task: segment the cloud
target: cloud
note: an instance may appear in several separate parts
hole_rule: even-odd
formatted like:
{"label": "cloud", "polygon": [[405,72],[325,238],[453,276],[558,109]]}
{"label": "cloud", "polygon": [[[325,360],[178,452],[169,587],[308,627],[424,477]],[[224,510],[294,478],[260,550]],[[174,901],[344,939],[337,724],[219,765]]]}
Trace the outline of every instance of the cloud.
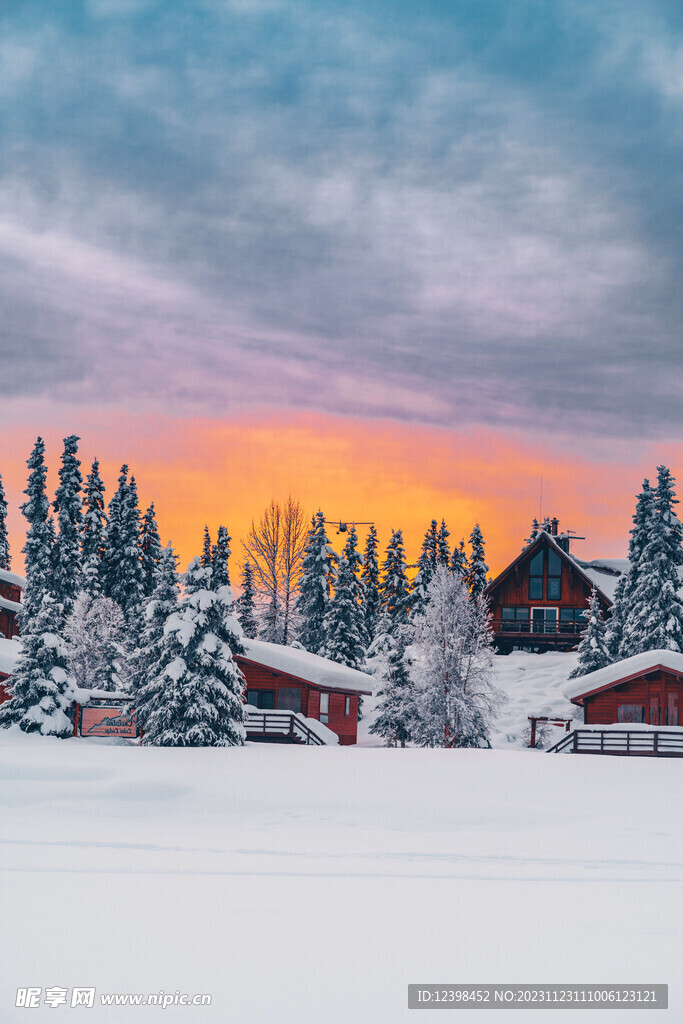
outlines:
{"label": "cloud", "polygon": [[[680,427],[683,415],[671,392],[680,366],[677,205],[667,173],[679,156],[663,105],[648,164],[636,148],[644,116],[671,97],[650,81],[662,29],[653,18],[638,75],[629,77],[627,40],[608,45],[612,23],[581,3],[530,22],[531,4],[500,5],[416,14],[375,4],[343,14],[326,6],[131,3],[125,7],[92,0],[85,23],[70,22],[66,13],[33,25],[28,14],[8,19],[5,40],[14,70],[0,96],[8,137],[0,173],[0,301],[6,311],[7,382],[19,394],[57,393],[65,402],[214,415],[251,406],[317,410],[454,426],[497,422],[555,433],[660,436]],[[615,86],[627,91],[633,103],[630,128]],[[662,216],[667,199],[673,223]]]}

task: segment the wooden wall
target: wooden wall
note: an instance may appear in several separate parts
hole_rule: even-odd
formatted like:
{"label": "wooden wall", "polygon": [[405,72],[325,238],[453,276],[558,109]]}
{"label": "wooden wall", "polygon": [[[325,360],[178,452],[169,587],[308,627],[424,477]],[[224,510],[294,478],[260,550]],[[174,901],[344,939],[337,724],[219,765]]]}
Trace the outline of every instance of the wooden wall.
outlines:
{"label": "wooden wall", "polygon": [[[651,673],[584,699],[584,719],[587,724],[616,724],[619,719],[618,710],[620,705],[641,705],[644,709],[644,720],[646,724],[661,725],[669,725],[683,724],[681,713],[683,706],[683,681],[671,673],[659,671]],[[674,710],[677,721],[668,721],[670,710]]]}
{"label": "wooden wall", "polygon": [[[10,639],[19,633],[17,617],[15,612],[0,607],[0,631],[6,638]],[[8,600],[18,603],[21,601],[21,591],[19,587],[2,580],[0,580],[0,596]]]}

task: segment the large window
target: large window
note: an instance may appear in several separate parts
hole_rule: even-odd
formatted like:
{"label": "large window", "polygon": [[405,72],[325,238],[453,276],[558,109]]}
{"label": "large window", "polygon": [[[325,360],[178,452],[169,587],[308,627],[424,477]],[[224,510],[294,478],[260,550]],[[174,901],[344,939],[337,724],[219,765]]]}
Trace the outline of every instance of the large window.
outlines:
{"label": "large window", "polygon": [[619,704],[617,711],[617,721],[620,723],[643,723],[645,720],[645,708],[643,705],[631,704]]}
{"label": "large window", "polygon": [[320,721],[325,724],[327,724],[329,720],[329,709],[330,697],[329,693],[321,693],[320,698]]}
{"label": "large window", "polygon": [[275,689],[247,689],[247,703],[260,709],[274,709],[275,705]]}
{"label": "large window", "polygon": [[560,556],[556,551],[549,549],[548,554],[548,571],[547,598],[550,600],[559,600],[561,597],[561,585],[562,563]]}
{"label": "large window", "polygon": [[577,633],[581,632],[585,629],[587,614],[587,609],[567,608],[560,608],[560,632]]}
{"label": "large window", "polygon": [[531,559],[529,565],[529,596],[530,600],[538,600],[543,598],[544,551],[541,548]]}
{"label": "large window", "polygon": [[501,610],[502,624],[502,632],[529,632],[530,613],[528,608],[524,607],[503,607]]}
{"label": "large window", "polygon": [[297,712],[301,712],[302,704],[302,694],[301,687],[295,686],[287,686],[279,685],[278,690],[277,704],[279,710],[287,710]]}

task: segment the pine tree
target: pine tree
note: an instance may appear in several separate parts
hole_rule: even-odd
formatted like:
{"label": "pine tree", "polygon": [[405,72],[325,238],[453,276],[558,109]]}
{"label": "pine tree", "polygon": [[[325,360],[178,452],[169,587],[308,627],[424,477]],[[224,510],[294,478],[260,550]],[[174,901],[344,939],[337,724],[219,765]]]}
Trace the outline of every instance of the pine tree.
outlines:
{"label": "pine tree", "polygon": [[626,623],[631,615],[632,597],[635,592],[640,576],[640,560],[644,549],[648,541],[655,514],[654,495],[648,479],[644,479],[641,493],[637,496],[634,514],[632,518],[633,526],[630,533],[628,557],[629,561],[629,570],[620,577],[615,590],[612,612],[608,625],[607,642],[614,661],[628,656],[628,645],[624,632]]}
{"label": "pine tree", "polygon": [[119,476],[118,487],[109,505],[109,521],[107,531],[105,560],[106,564],[105,593],[120,605],[130,625],[136,629],[144,597],[143,584],[143,574],[138,543],[140,528],[137,489],[134,476],[128,482],[128,467],[124,465]]}
{"label": "pine tree", "polygon": [[227,528],[223,525],[219,525],[216,544],[212,547],[212,586],[215,590],[222,586],[230,586],[229,565],[229,560],[231,553],[230,542],[232,538],[230,537]]}
{"label": "pine tree", "polygon": [[388,624],[388,631],[394,635],[397,629],[407,623],[412,604],[410,587],[406,573],[406,562],[403,544],[402,530],[393,531],[387,550],[382,568],[382,576],[379,590],[383,614]]}
{"label": "pine tree", "polygon": [[30,472],[26,494],[28,500],[22,505],[22,512],[29,524],[24,548],[26,583],[21,614],[22,643],[15,673],[12,677],[9,692],[12,698],[0,706],[0,724],[5,727],[17,724],[25,731],[65,737],[72,733],[73,727],[68,715],[73,689],[73,681],[68,671],[65,646],[58,632],[62,618],[61,610],[50,590],[53,578],[51,550],[53,541],[46,486],[45,448],[43,441],[39,436],[28,462]]}
{"label": "pine tree", "polygon": [[126,691],[129,687],[132,673],[128,632],[123,614],[118,604],[108,598],[82,591],[75,600],[73,610],[65,622],[64,632],[69,670],[78,686],[82,688],[110,691]]}
{"label": "pine tree", "polygon": [[0,569],[7,570],[11,569],[11,561],[9,541],[7,526],[7,508],[8,508],[1,475],[0,477]]}
{"label": "pine tree", "polygon": [[305,553],[297,609],[301,619],[301,626],[299,640],[305,649],[313,653],[318,653],[325,647],[325,618],[330,600],[331,588],[334,582],[337,558],[326,535],[324,516],[320,509],[313,518]]}
{"label": "pine tree", "polygon": [[413,582],[412,601],[413,614],[418,614],[422,611],[426,602],[428,589],[439,562],[437,520],[432,520],[429,528],[425,534],[423,541],[420,555],[418,559],[417,573]]}
{"label": "pine tree", "polygon": [[437,543],[437,561],[439,565],[448,566],[451,557],[450,548],[448,540],[450,533],[446,526],[445,519],[442,518],[441,525],[439,529]]}
{"label": "pine tree", "polygon": [[487,574],[489,568],[485,560],[484,540],[478,522],[473,529],[470,536],[471,554],[469,560],[468,570],[465,579],[472,599],[478,598],[483,592],[487,585]]}
{"label": "pine tree", "polygon": [[393,747],[399,746],[405,747],[406,743],[412,740],[417,721],[416,690],[410,675],[406,659],[406,644],[410,639],[409,633],[404,627],[397,630],[397,635],[389,638],[388,647],[383,655],[384,667],[382,673],[383,681],[377,693],[378,701],[378,713],[370,728],[370,733],[384,738],[386,746]]}
{"label": "pine tree", "polygon": [[202,554],[200,561],[201,566],[205,568],[211,568],[212,562],[212,547],[210,534],[206,523],[204,529]]}
{"label": "pine tree", "polygon": [[256,638],[258,631],[258,624],[255,609],[255,592],[253,576],[253,569],[250,562],[246,561],[242,570],[241,583],[241,594],[236,603],[236,610],[244,636],[250,639]]}
{"label": "pine tree", "polygon": [[568,678],[576,678],[610,665],[612,660],[608,645],[606,624],[604,620],[597,589],[593,587],[589,601],[588,620],[577,649],[578,653],[578,664]]}
{"label": "pine tree", "polygon": [[139,647],[136,653],[134,678],[135,700],[139,726],[146,732],[149,718],[164,702],[167,690],[172,683],[163,673],[170,648],[177,649],[167,640],[165,629],[167,621],[178,610],[179,588],[175,553],[169,544],[162,552],[158,568],[157,585],[145,605]]}
{"label": "pine tree", "polygon": [[149,711],[145,713],[146,729],[143,744],[169,746],[231,746],[243,744],[245,735],[243,701],[244,678],[233,660],[231,649],[220,637],[225,625],[225,604],[220,595],[210,589],[210,569],[194,559],[184,577],[185,594],[177,610],[166,621],[159,666],[146,686],[161,691],[159,698],[147,704],[148,696],[143,688],[141,698]]}
{"label": "pine tree", "polygon": [[83,588],[93,595],[101,594],[102,589],[102,570],[105,547],[105,535],[107,523],[104,498],[105,487],[100,475],[99,463],[96,458],[91,465],[91,472],[87,475],[83,508],[83,525],[81,547],[83,574]]}
{"label": "pine tree", "polygon": [[676,503],[673,478],[668,467],[658,466],[658,485],[654,493],[654,512],[647,541],[638,560],[635,587],[629,596],[624,624],[622,649],[626,655],[659,649],[683,651],[683,603],[679,595],[680,583],[679,568],[683,563],[683,528],[674,510]]}
{"label": "pine tree", "polygon": [[325,644],[323,653],[331,660],[359,670],[363,666],[366,647],[368,643],[364,619],[362,586],[358,574],[362,560],[357,549],[357,535],[355,526],[351,526],[346,544],[338,565],[334,595],[327,608],[324,625]]}
{"label": "pine tree", "polygon": [[415,640],[412,648],[414,660],[412,674],[419,688],[417,700],[418,714],[415,737],[421,744],[429,746],[491,746],[488,736],[495,710],[502,697],[492,684],[493,642],[485,604],[480,598],[472,600],[463,581],[440,566],[430,586],[429,599],[424,614],[415,619]]}
{"label": "pine tree", "polygon": [[81,533],[83,520],[80,494],[83,482],[77,455],[79,438],[74,434],[64,439],[64,448],[59,476],[60,482],[55,493],[53,508],[57,515],[58,535],[53,550],[54,575],[51,588],[66,617],[71,613],[77,595],[81,588]]}
{"label": "pine tree", "polygon": [[360,577],[363,588],[365,631],[370,644],[377,633],[381,607],[379,589],[379,569],[377,552],[378,544],[378,538],[375,526],[371,524],[367,538]]}
{"label": "pine tree", "polygon": [[618,580],[615,588],[613,602],[610,616],[606,624],[606,636],[605,640],[610,657],[610,663],[619,660],[621,647],[623,642],[624,604],[624,595],[627,577],[627,573],[622,573]]}
{"label": "pine tree", "polygon": [[466,579],[469,571],[469,565],[465,549],[465,544],[464,539],[461,539],[459,546],[454,546],[453,552],[449,563],[450,571],[461,579]]}
{"label": "pine tree", "polygon": [[142,517],[138,542],[140,562],[142,573],[142,589],[144,597],[150,597],[157,585],[160,560],[162,556],[163,549],[155,516],[155,507],[153,501]]}

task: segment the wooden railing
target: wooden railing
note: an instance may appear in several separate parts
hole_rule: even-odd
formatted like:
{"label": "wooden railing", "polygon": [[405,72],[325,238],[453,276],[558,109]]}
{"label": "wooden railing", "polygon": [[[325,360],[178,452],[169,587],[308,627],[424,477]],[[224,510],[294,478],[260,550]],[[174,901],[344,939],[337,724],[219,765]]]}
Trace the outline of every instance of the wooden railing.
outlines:
{"label": "wooden railing", "polygon": [[495,633],[501,633],[533,635],[563,634],[576,635],[582,633],[585,628],[585,623],[554,621],[535,621],[523,620],[491,619],[492,626]]}
{"label": "wooden railing", "polygon": [[311,745],[325,745],[325,741],[309,728],[307,724],[292,711],[261,710],[249,707],[245,724],[247,739],[256,740],[266,740],[271,739]]}
{"label": "wooden railing", "polygon": [[683,729],[666,728],[661,730],[651,729],[626,729],[575,729],[549,748],[547,752],[561,752],[631,756],[650,756],[683,757]]}

